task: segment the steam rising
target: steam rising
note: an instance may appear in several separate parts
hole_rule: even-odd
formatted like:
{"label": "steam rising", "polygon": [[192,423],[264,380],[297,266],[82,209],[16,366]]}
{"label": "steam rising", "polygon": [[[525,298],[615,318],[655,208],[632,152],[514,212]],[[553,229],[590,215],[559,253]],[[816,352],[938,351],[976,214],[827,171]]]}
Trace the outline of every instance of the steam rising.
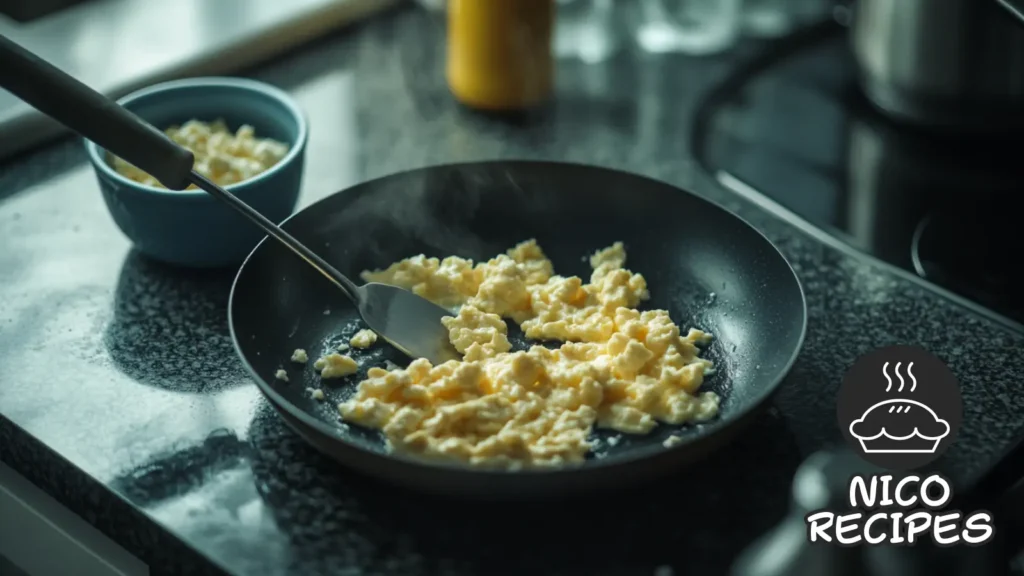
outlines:
{"label": "steam rising", "polygon": [[[531,183],[524,183],[512,170],[483,165],[437,167],[390,176],[361,186],[373,186],[373,192],[359,195],[346,206],[342,217],[325,223],[330,230],[338,230],[354,244],[358,239],[358,251],[365,261],[359,263],[374,268],[421,251],[483,258],[507,248],[504,243],[492,244],[475,232],[482,220],[493,220],[507,207],[506,224],[513,230],[519,226],[519,216],[528,221],[535,221],[558,204],[557,199]],[[358,229],[358,235],[348,231]]]}
{"label": "steam rising", "polygon": [[[903,392],[905,385],[905,380],[899,369],[902,363],[897,361],[893,371],[899,381],[899,386],[896,392]],[[907,366],[905,370],[911,382],[909,390],[911,392],[916,390],[917,383],[916,378],[912,372],[913,362],[910,362]],[[887,380],[886,392],[890,392],[893,384],[892,378],[888,375],[887,370],[889,363],[885,362],[882,368],[882,376]]]}

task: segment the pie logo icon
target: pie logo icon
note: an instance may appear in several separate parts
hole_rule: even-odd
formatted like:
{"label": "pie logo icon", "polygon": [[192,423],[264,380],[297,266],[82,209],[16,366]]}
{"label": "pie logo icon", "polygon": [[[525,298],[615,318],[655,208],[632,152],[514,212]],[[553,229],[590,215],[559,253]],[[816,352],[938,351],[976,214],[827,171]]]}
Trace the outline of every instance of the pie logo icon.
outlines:
{"label": "pie logo icon", "polygon": [[962,400],[957,379],[943,362],[922,348],[914,346],[894,346],[874,351],[858,359],[847,373],[840,389],[837,409],[840,426],[846,438],[865,460],[884,468],[906,470],[921,467],[935,460],[948,448],[959,429],[962,417]]}

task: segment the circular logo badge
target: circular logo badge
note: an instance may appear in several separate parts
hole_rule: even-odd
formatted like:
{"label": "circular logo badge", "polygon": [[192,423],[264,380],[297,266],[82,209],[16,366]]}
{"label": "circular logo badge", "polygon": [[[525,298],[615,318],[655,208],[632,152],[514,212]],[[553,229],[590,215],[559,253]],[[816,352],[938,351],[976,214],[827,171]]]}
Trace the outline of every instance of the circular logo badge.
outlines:
{"label": "circular logo badge", "polygon": [[940,457],[954,441],[962,421],[963,407],[959,384],[955,376],[942,361],[921,347],[902,345],[878,349],[860,357],[847,372],[840,387],[837,403],[838,423],[847,442],[865,460],[877,466],[892,470],[908,470],[923,467]]}

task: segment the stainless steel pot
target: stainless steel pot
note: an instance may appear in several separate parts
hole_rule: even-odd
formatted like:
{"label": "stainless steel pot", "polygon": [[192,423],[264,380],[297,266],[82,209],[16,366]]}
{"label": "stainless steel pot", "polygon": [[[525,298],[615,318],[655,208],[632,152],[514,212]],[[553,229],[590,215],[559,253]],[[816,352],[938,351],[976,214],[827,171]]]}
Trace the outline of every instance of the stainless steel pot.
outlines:
{"label": "stainless steel pot", "polygon": [[917,123],[956,128],[984,128],[1024,122],[1024,30],[1019,23],[1020,13],[1013,9],[1014,0],[854,0],[851,28],[853,52],[861,70],[863,91],[874,104],[892,116]]}

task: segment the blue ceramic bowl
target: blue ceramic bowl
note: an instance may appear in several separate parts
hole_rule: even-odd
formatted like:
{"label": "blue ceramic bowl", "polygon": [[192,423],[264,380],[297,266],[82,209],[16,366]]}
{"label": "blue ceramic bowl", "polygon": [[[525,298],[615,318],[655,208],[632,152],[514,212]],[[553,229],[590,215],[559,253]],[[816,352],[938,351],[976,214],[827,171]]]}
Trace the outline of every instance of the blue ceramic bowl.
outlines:
{"label": "blue ceramic bowl", "polygon": [[[221,117],[233,131],[243,124],[253,125],[257,137],[274,139],[289,145],[290,149],[284,159],[270,169],[248,180],[225,187],[272,222],[281,222],[293,212],[300,191],[308,132],[307,122],[297,103],[283,91],[266,84],[247,79],[211,77],[186,79],[158,84],[124,96],[119,103],[160,130],[195,118],[208,123]],[[141,253],[168,263],[192,267],[224,267],[239,264],[265,235],[258,227],[202,190],[175,191],[143,185],[118,174],[109,162],[109,153],[88,140],[86,146],[106,204],[115,222]]]}

